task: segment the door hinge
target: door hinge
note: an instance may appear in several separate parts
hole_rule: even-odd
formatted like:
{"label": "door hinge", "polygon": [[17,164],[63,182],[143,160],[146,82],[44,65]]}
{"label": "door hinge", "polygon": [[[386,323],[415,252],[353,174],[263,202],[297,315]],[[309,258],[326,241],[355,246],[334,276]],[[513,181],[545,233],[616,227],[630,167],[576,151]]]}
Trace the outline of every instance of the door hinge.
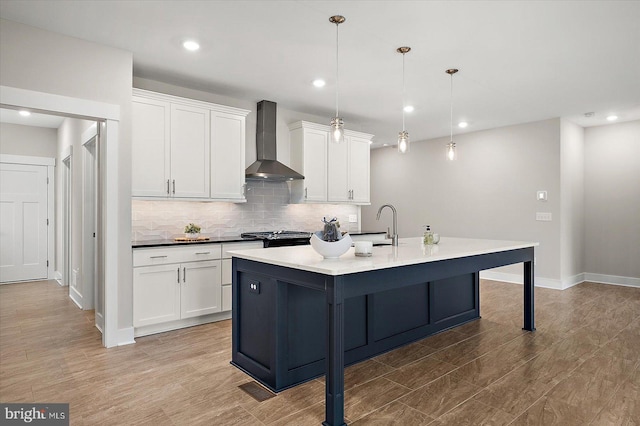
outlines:
{"label": "door hinge", "polygon": [[49,179],[47,176],[47,184],[49,184]]}
{"label": "door hinge", "polygon": [[46,262],[46,266],[49,267],[49,262],[48,259]]}
{"label": "door hinge", "polygon": [[49,220],[47,217],[46,222],[47,226],[49,226]]}

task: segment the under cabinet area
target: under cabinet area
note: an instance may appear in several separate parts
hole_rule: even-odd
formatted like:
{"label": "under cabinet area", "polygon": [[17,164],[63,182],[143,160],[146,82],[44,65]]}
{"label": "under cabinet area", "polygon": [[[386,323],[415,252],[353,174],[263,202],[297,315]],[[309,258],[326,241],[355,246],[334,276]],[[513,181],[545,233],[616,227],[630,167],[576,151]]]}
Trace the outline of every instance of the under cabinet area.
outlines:
{"label": "under cabinet area", "polygon": [[244,171],[246,114],[250,111],[241,109],[167,95],[134,88],[132,111],[132,196],[148,199],[216,200],[239,202],[246,202]]}
{"label": "under cabinet area", "polygon": [[370,145],[373,135],[345,130],[345,142],[341,144],[329,143],[329,126],[302,121],[290,125],[290,160],[292,168],[304,175],[305,179],[291,182],[291,203],[321,203],[325,202],[351,204],[370,204]]}
{"label": "under cabinet area", "polygon": [[227,251],[244,249],[263,248],[262,241],[239,241],[226,243],[201,243],[190,245],[133,248],[133,315],[134,335],[137,337],[231,318],[232,289],[231,284],[231,256]]}

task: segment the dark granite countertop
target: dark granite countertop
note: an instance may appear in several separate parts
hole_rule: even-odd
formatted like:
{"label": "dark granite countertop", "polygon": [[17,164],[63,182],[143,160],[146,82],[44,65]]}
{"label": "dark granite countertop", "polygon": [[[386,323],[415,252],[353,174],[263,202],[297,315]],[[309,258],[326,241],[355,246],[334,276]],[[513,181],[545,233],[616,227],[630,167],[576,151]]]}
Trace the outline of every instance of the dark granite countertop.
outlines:
{"label": "dark granite countertop", "polygon": [[[167,246],[176,246],[185,245],[202,244],[223,243],[249,241],[259,241],[259,239],[253,238],[243,238],[239,236],[231,236],[217,237],[209,236],[209,240],[193,241],[176,241],[172,239],[160,239],[140,241],[136,241],[132,242],[132,248],[147,248]],[[349,234],[354,235],[386,234],[386,231],[361,231],[357,232],[349,232]]]}
{"label": "dark granite countertop", "polygon": [[146,248],[166,246],[175,246],[186,245],[201,244],[224,243],[232,242],[255,241],[259,241],[259,239],[253,238],[243,238],[239,236],[233,236],[215,237],[209,236],[209,240],[193,241],[176,241],[172,239],[161,239],[141,241],[136,241],[132,242],[132,248]]}

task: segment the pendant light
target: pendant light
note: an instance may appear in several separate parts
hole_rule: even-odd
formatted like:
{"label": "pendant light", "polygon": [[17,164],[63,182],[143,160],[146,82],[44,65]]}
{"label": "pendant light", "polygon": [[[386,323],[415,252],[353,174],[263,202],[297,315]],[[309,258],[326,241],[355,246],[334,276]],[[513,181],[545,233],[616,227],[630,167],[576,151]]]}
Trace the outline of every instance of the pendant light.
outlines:
{"label": "pendant light", "polygon": [[404,46],[406,47],[398,47],[397,52],[402,54],[403,61],[402,70],[402,76],[403,74],[402,83],[402,130],[400,133],[399,131],[397,147],[399,153],[404,154],[409,152],[410,146],[410,141],[408,132],[405,129],[405,62],[405,54],[409,52],[412,48]]}
{"label": "pendant light", "polygon": [[453,162],[456,158],[456,145],[453,141],[453,75],[458,72],[458,69],[447,69],[445,72],[450,75],[450,141],[447,145],[447,159]]}
{"label": "pendant light", "polygon": [[339,82],[338,75],[339,53],[339,44],[338,29],[339,25],[345,21],[345,17],[340,15],[334,15],[329,18],[329,22],[336,24],[336,112],[335,117],[330,121],[331,133],[331,141],[335,143],[342,143],[344,140],[344,121],[339,115]]}

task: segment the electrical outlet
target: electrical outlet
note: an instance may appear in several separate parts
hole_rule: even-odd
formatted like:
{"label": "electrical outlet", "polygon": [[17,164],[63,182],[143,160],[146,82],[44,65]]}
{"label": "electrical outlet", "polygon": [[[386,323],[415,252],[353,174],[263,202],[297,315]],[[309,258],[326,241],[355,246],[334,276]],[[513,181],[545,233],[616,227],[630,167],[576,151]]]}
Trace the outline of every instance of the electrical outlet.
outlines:
{"label": "electrical outlet", "polygon": [[351,215],[349,215],[348,219],[350,223],[357,223],[358,219],[357,221],[357,215],[353,214]]}
{"label": "electrical outlet", "polygon": [[260,282],[258,281],[249,281],[249,292],[251,293],[260,294]]}
{"label": "electrical outlet", "polygon": [[552,221],[552,213],[548,212],[536,212],[536,221]]}

